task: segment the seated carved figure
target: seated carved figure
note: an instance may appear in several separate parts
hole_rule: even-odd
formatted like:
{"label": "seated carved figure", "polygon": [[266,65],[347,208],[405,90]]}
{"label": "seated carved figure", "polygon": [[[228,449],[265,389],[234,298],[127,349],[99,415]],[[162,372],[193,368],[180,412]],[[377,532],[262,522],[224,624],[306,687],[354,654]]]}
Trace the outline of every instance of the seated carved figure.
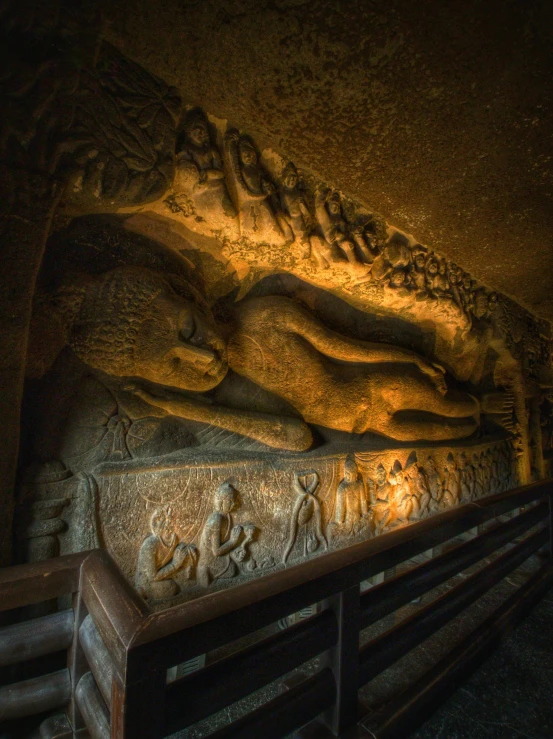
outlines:
{"label": "seated carved figure", "polygon": [[186,115],[181,134],[177,143],[177,156],[174,186],[174,198],[178,204],[180,195],[184,194],[190,199],[192,215],[197,217],[191,221],[192,228],[211,220],[216,228],[229,227],[229,221],[237,217],[236,211],[232,203],[225,183],[222,159],[219,150],[211,141],[208,121],[203,112],[195,108]]}
{"label": "seated carved figure", "polygon": [[[442,371],[411,351],[389,345],[359,341],[334,333],[292,299],[281,297],[256,298],[237,303],[226,344],[203,301],[187,283],[146,269],[122,266],[98,277],[85,277],[72,284],[65,319],[66,340],[80,360],[113,376],[143,379],[166,387],[154,392],[135,382],[131,389],[153,409],[151,415],[169,414],[194,421],[201,421],[250,437],[277,448],[303,451],[313,443],[309,423],[357,434],[369,431],[400,440],[440,440],[468,437],[478,426],[479,405],[471,395],[447,392]],[[229,368],[287,402],[301,414],[301,419],[213,405],[177,391],[202,392],[218,386]]]}
{"label": "seated carved figure", "polygon": [[183,569],[187,569],[190,577],[190,571],[194,566],[197,560],[197,552],[195,546],[180,543],[176,533],[172,527],[170,517],[171,510],[159,509],[152,514],[150,525],[150,534],[142,543],[139,554],[135,577],[135,587],[142,596],[147,599],[162,600],[178,594],[179,587],[172,577]]}

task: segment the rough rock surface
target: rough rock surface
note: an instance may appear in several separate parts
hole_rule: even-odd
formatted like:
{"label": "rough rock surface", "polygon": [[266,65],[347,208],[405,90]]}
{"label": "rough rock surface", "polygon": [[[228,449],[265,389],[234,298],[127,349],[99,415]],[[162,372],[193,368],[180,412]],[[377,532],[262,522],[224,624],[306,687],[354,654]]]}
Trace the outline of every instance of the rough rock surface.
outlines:
{"label": "rough rock surface", "polygon": [[253,133],[261,145],[274,148],[362,201],[393,223],[462,265],[487,284],[509,294],[543,317],[553,319],[553,233],[552,56],[553,7],[544,1],[482,0],[460,3],[351,0],[166,0],[162,3],[152,0],[118,1],[105,6],[105,37],[137,62],[181,89],[185,99]]}

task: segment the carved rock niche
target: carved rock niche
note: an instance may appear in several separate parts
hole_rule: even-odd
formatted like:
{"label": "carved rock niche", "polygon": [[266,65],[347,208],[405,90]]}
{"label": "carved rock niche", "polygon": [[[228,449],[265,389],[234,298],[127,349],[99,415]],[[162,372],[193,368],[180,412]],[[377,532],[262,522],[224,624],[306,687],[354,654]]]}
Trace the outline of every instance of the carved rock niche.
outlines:
{"label": "carved rock niche", "polygon": [[461,267],[384,222],[377,214],[270,150],[262,150],[248,132],[238,130],[196,108],[181,108],[178,93],[104,44],[94,74],[84,78],[74,126],[62,134],[56,152],[56,171],[66,184],[46,249],[35,297],[27,366],[19,521],[22,556],[32,560],[100,545],[107,548],[142,595],[159,606],[200,595],[392,530],[451,507],[544,476],[544,437],[551,375],[550,328],[507,298],[478,283]]}

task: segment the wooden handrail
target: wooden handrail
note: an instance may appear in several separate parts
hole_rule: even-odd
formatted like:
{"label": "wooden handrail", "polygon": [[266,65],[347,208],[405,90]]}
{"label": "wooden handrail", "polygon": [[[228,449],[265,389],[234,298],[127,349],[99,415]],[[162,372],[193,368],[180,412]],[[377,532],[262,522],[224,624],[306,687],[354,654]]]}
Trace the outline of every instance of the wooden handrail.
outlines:
{"label": "wooden handrail", "polygon": [[26,564],[0,569],[0,612],[33,604],[55,598],[61,595],[78,591],[81,565],[89,555],[88,551],[64,556],[35,563]]}
{"label": "wooden handrail", "polygon": [[[23,606],[76,592],[75,611],[62,633],[65,648],[72,621],[74,628],[68,670],[43,677],[53,685],[51,701],[66,700],[66,680],[70,671],[73,688],[70,716],[76,731],[86,724],[97,737],[156,739],[191,724],[245,696],[323,652],[323,667],[313,677],[216,733],[216,737],[280,736],[284,726],[291,730],[328,708],[327,723],[336,735],[357,721],[357,688],[456,615],[539,548],[551,543],[552,480],[548,480],[472,502],[394,531],[242,584],[154,613],[133,588],[106,551],[96,550],[0,571],[0,611]],[[264,639],[168,687],[166,683],[166,668],[241,638],[311,604],[324,601],[324,610],[311,620]],[[530,535],[468,579],[359,651],[359,631],[418,595],[423,594],[528,531]],[[524,513],[408,571],[361,596],[360,583],[508,512],[531,505]],[[32,636],[41,649],[61,643]],[[34,682],[19,685],[24,695],[32,695]],[[15,629],[21,635],[33,627],[30,622]],[[248,670],[248,677],[238,682],[235,676]],[[200,700],[209,698],[208,707],[200,707]],[[270,660],[270,669],[263,670],[265,660]],[[49,626],[57,617],[48,617]]]}
{"label": "wooden handrail", "polygon": [[[440,544],[454,536],[474,528],[487,520],[538,500],[552,490],[552,481],[543,481],[455,508],[379,537],[313,559],[227,590],[205,595],[191,602],[150,614],[129,644],[131,650],[155,640],[167,656],[167,667],[172,660],[185,661],[208,648],[213,649],[233,639],[237,639],[250,632],[253,613],[259,628],[379,573]],[[185,630],[193,632],[193,654],[187,646],[179,648],[170,637]],[[221,640],[213,640],[212,629],[222,631]]]}

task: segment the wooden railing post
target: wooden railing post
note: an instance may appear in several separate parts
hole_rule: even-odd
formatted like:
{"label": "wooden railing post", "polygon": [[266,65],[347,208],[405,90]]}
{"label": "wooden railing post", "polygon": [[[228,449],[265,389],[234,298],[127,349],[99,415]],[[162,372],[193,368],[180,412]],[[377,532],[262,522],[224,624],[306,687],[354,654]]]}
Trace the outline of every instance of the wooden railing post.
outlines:
{"label": "wooden railing post", "polygon": [[162,739],[164,734],[166,677],[167,669],[160,666],[155,654],[155,643],[151,644],[128,656],[125,682],[119,675],[115,675],[112,685],[111,728],[111,739],[133,739],[138,736],[142,739]]}
{"label": "wooden railing post", "polygon": [[68,667],[70,671],[72,687],[71,696],[71,701],[68,708],[68,717],[74,733],[84,728],[85,724],[77,704],[75,693],[78,684],[83,674],[87,671],[88,667],[79,639],[79,629],[83,620],[87,614],[87,610],[80,593],[73,594],[74,626],[74,632],[73,641],[68,653]]}
{"label": "wooden railing post", "polygon": [[550,559],[553,559],[553,491],[552,489],[547,497],[549,501],[549,555]]}
{"label": "wooden railing post", "polygon": [[360,589],[359,584],[345,590],[325,601],[325,606],[335,613],[338,624],[338,637],[337,644],[326,653],[323,665],[328,667],[332,670],[336,684],[336,699],[334,707],[327,712],[324,717],[325,723],[336,736],[354,726],[358,720],[359,657],[360,605]]}

